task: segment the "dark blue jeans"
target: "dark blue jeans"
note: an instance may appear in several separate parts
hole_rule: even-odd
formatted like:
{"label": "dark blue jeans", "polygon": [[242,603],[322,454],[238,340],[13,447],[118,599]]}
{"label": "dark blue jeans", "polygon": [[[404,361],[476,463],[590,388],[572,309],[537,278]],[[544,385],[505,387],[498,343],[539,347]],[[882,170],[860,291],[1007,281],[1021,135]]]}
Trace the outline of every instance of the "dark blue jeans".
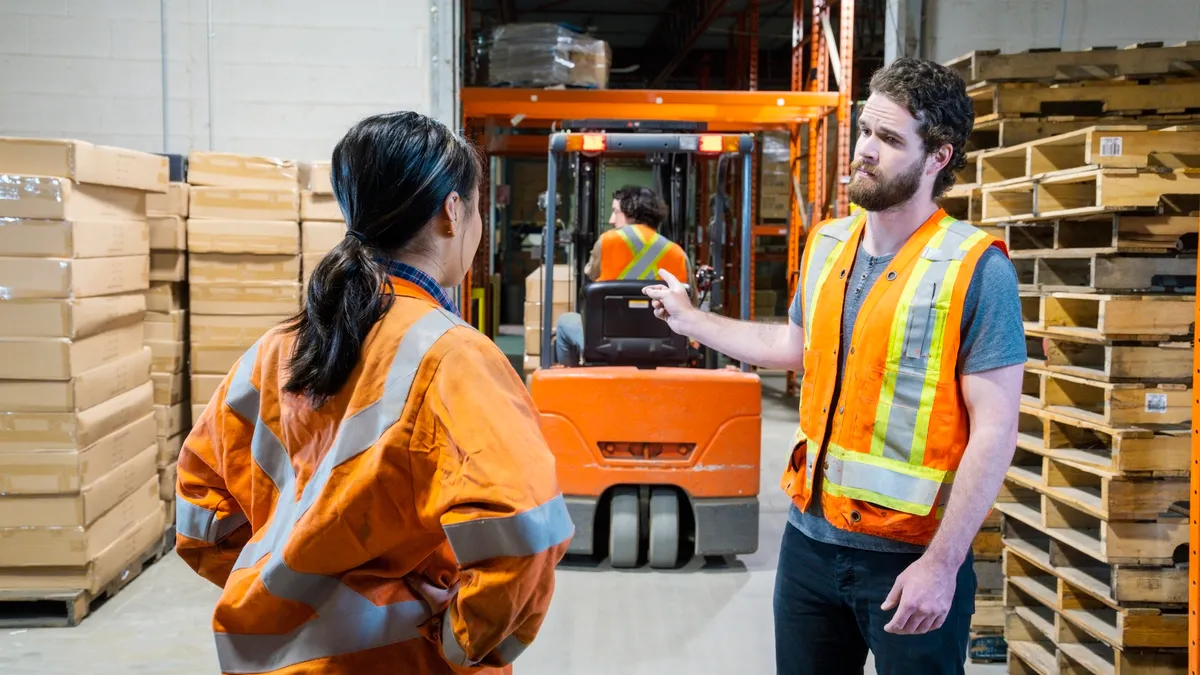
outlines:
{"label": "dark blue jeans", "polygon": [[790,524],[785,527],[778,567],[774,601],[776,663],[777,675],[862,675],[868,650],[873,654],[878,675],[948,675],[964,673],[976,584],[971,554],[958,572],[956,588],[949,615],[941,628],[923,635],[894,635],[883,630],[896,611],[880,609],[898,575],[920,556],[914,554],[882,553],[828,544],[813,540]]}

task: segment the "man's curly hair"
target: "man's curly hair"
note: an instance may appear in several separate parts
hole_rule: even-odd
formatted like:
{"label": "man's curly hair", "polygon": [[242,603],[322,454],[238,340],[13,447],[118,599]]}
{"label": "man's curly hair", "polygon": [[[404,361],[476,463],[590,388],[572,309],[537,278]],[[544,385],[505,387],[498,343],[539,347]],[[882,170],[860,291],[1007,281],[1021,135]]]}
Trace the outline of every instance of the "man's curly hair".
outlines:
{"label": "man's curly hair", "polygon": [[953,154],[947,165],[939,172],[933,187],[933,198],[938,198],[954,185],[956,172],[966,165],[964,145],[974,125],[974,106],[966,91],[965,82],[957,72],[935,62],[911,58],[900,58],[875,73],[870,80],[870,91],[885,96],[908,110],[918,123],[919,133],[929,154],[948,142],[953,148]]}
{"label": "man's curly hair", "polygon": [[613,192],[613,198],[619,202],[620,210],[631,223],[644,225],[656,230],[666,220],[668,213],[668,207],[662,198],[650,188],[632,185],[627,185]]}

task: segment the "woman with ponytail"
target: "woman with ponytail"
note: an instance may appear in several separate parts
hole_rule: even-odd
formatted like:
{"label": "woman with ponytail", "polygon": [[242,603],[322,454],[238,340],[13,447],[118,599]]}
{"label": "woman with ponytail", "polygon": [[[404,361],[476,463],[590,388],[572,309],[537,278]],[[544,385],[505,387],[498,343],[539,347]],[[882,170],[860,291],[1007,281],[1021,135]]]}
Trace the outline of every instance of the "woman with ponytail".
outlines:
{"label": "woman with ponytail", "polygon": [[196,572],[224,589],[212,618],[221,672],[298,674],[505,673],[538,632],[552,596],[555,568],[573,531],[531,398],[510,363],[492,342],[463,322],[443,288],[461,284],[480,242],[482,223],[479,210],[480,159],[468,142],[436,121],[410,111],[361,120],[337,145],[332,156],[332,187],[348,224],[347,236],[314,268],[303,312],[261,338],[229,372],[186,440],[178,462],[176,551]]}

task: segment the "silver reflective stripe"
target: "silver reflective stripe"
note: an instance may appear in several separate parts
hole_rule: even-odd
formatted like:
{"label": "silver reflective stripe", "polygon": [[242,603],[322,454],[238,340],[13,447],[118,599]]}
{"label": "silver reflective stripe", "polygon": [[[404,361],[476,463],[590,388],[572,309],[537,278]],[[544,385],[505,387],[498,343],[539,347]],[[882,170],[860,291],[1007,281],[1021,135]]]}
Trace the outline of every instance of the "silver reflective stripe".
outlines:
{"label": "silver reflective stripe", "polygon": [[[239,365],[234,379],[246,379],[231,386],[230,406],[257,425],[250,446],[255,463],[276,482],[280,493],[272,517],[260,539],[245,545],[234,566],[234,570],[250,568],[269,555],[258,576],[269,592],[281,598],[304,603],[314,608],[317,616],[286,635],[217,633],[218,660],[223,673],[267,672],[314,659],[365,650],[419,637],[418,626],[430,617],[423,602],[407,601],[379,607],[333,577],[296,571],[288,566],[283,556],[291,532],[323,490],[335,468],[370,448],[401,417],[415,374],[428,349],[452,327],[465,324],[456,316],[439,308],[422,316],[406,332],[389,369],[382,397],[341,424],[330,448],[297,499],[295,474],[289,454],[260,416],[257,408],[259,396],[249,377],[254,363],[249,352]],[[236,390],[241,398],[231,399]],[[256,405],[251,416],[250,402]]]}
{"label": "silver reflective stripe", "polygon": [[849,239],[852,227],[857,216],[851,216],[833,221],[820,230],[814,244],[810,260],[806,263],[807,269],[804,285],[805,294],[804,299],[803,315],[805,319],[806,346],[811,338],[812,311],[820,275],[828,259],[839,245]]}
{"label": "silver reflective stripe", "polygon": [[443,528],[459,564],[465,565],[496,557],[523,557],[537,554],[568,539],[574,532],[573,524],[562,496],[558,495],[553,499],[541,505],[513,516],[476,519],[448,525]]}
{"label": "silver reflective stripe", "polygon": [[651,244],[640,251],[633,261],[633,267],[622,279],[637,279],[650,278],[647,274],[652,271],[651,268],[671,243],[668,239],[660,235],[655,234]]}
{"label": "silver reflective stripe", "polygon": [[195,504],[182,497],[176,497],[176,529],[178,533],[189,538],[211,544],[218,543],[238,528],[249,522],[244,514],[239,512],[218,520],[217,513]]}
{"label": "silver reflective stripe", "polygon": [[855,461],[847,461],[827,452],[826,460],[828,468],[824,471],[824,479],[832,484],[852,489],[866,490],[886,497],[927,508],[926,513],[933,508],[943,483],[894,471],[881,466]]}
{"label": "silver reflective stripe", "polygon": [[442,615],[442,630],[441,637],[443,658],[449,663],[462,667],[474,666],[476,662],[469,659],[464,648],[460,645],[454,632],[450,607]]}
{"label": "silver reflective stripe", "polygon": [[527,649],[527,645],[522,642],[514,635],[510,635],[496,648],[495,653],[500,663],[507,665],[512,663]]}

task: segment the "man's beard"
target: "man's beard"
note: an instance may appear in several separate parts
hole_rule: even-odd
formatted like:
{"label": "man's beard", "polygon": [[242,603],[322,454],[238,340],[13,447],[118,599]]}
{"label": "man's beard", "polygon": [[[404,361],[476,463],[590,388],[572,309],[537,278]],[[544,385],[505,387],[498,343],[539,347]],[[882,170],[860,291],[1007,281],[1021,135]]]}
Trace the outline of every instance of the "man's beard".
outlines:
{"label": "man's beard", "polygon": [[863,164],[860,159],[851,165],[851,173],[854,177],[848,187],[848,195],[851,201],[869,212],[880,212],[888,210],[906,202],[914,196],[919,188],[925,157],[920,157],[911,166],[893,177],[888,177],[877,172],[872,175],[873,180],[857,175],[857,171]]}

